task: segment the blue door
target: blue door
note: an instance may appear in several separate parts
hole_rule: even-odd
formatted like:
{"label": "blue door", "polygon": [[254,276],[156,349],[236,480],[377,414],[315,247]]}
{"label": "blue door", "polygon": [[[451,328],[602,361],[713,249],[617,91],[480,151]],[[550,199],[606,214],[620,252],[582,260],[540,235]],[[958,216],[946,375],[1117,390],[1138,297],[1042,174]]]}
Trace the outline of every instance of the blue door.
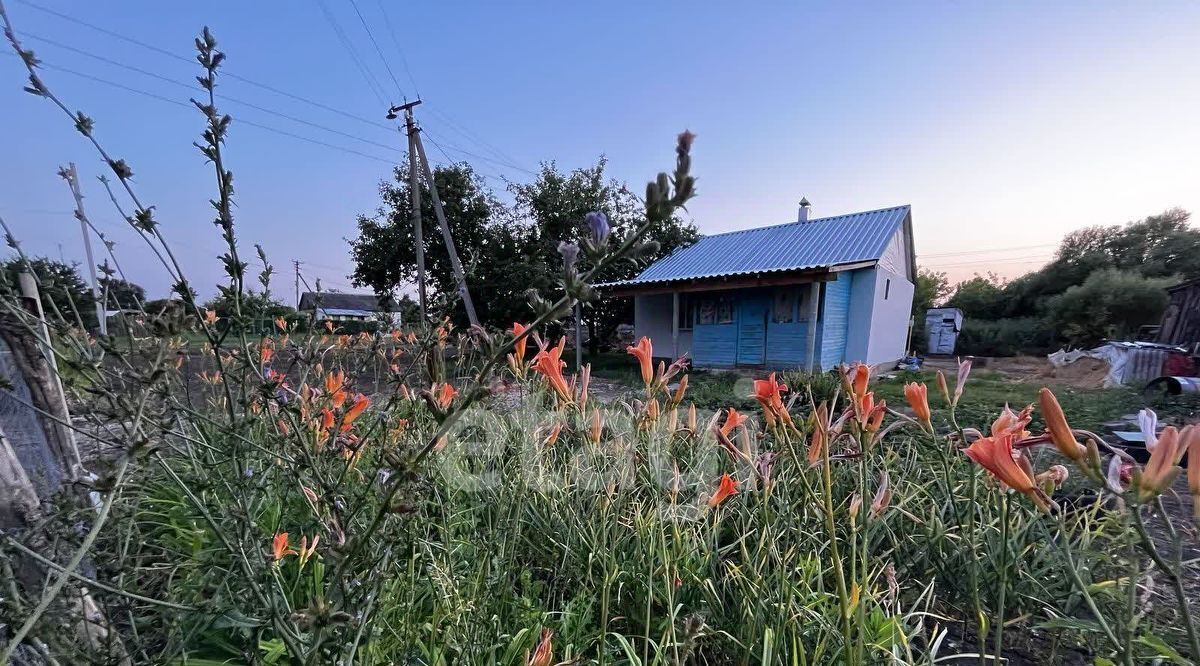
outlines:
{"label": "blue door", "polygon": [[738,312],[738,336],[737,359],[738,365],[763,365],[765,361],[765,350],[767,323],[770,301],[765,294],[745,295],[739,299]]}

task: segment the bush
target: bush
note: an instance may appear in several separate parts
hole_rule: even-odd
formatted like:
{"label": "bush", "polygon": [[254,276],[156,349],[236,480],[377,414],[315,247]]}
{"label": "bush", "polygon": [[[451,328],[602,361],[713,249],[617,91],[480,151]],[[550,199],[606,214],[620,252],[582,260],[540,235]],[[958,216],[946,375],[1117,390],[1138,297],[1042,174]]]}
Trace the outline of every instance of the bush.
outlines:
{"label": "bush", "polygon": [[1092,273],[1081,285],[1069,287],[1064,293],[1049,300],[1046,309],[1052,325],[1064,342],[1074,347],[1093,347],[1107,339],[1131,339],[1141,325],[1159,323],[1169,299],[1165,289],[1179,281],[1172,278],[1147,278],[1135,272],[1107,269]]}
{"label": "bush", "polygon": [[957,340],[955,353],[964,356],[1013,356],[1021,354],[1047,354],[1058,348],[1055,334],[1044,319],[1029,317],[1007,319],[991,321],[980,319],[965,318],[962,329]]}

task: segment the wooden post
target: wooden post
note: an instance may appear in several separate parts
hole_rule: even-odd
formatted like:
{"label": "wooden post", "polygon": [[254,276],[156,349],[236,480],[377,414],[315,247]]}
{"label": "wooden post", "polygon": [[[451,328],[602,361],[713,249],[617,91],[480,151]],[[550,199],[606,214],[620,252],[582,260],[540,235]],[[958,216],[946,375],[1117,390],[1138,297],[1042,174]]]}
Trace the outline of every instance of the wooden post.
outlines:
{"label": "wooden post", "polygon": [[[417,273],[417,282],[419,309],[423,326],[428,322],[426,293],[425,282],[426,278],[421,207],[422,201],[419,187],[418,168],[416,149],[416,129],[412,111],[412,107],[421,102],[417,101],[404,107],[409,153],[409,181],[412,206],[411,218],[414,232],[414,239]],[[430,187],[434,189],[431,182]]]}
{"label": "wooden post", "polygon": [[819,310],[819,302],[821,290],[821,283],[817,281],[811,282],[808,315],[808,327],[806,345],[806,368],[809,373],[815,371],[816,351],[817,321]]}
{"label": "wooden post", "polygon": [[430,194],[433,205],[456,279],[459,293],[463,301],[469,321],[472,326],[478,326],[478,320],[473,303],[466,282],[465,277],[437,190],[433,174],[418,132],[414,136],[414,141],[421,164],[430,189]]}
{"label": "wooden post", "polygon": [[106,307],[99,288],[87,219],[83,206],[83,198],[79,184],[75,163],[69,163],[69,168],[60,172],[64,174],[70,188],[75,201],[74,217],[80,222],[84,248],[90,276],[97,320],[97,330],[102,335],[107,335],[107,328]]}
{"label": "wooden post", "polygon": [[680,304],[680,296],[678,291],[672,291],[672,298],[673,302],[672,309],[672,358],[675,359],[679,357],[679,342],[678,344],[679,332]]}
{"label": "wooden post", "polygon": [[575,332],[576,372],[580,371],[582,367],[582,309],[580,301],[576,301],[574,310],[575,318]]}

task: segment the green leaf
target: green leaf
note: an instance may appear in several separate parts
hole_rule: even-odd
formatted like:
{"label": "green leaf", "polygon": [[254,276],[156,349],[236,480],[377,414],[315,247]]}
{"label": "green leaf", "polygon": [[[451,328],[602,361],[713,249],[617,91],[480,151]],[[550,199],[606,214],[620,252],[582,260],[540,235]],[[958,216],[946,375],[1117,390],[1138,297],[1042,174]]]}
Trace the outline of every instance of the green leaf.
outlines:
{"label": "green leaf", "polygon": [[1186,666],[1192,662],[1183,657],[1180,653],[1170,646],[1159,636],[1152,634],[1145,634],[1137,639],[1137,642],[1150,648],[1156,651],[1155,657],[1170,659],[1172,663]]}

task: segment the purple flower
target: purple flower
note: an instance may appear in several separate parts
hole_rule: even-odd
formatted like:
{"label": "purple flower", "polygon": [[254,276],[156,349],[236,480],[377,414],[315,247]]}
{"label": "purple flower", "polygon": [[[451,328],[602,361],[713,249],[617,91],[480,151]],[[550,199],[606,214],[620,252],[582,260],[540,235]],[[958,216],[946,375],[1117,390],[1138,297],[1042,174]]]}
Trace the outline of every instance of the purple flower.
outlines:
{"label": "purple flower", "polygon": [[610,224],[605,214],[598,211],[594,211],[585,214],[585,222],[592,235],[592,241],[597,248],[602,247],[607,241],[610,231]]}
{"label": "purple flower", "polygon": [[574,243],[570,243],[562,240],[558,246],[558,251],[563,258],[565,270],[571,271],[578,257],[579,247]]}

